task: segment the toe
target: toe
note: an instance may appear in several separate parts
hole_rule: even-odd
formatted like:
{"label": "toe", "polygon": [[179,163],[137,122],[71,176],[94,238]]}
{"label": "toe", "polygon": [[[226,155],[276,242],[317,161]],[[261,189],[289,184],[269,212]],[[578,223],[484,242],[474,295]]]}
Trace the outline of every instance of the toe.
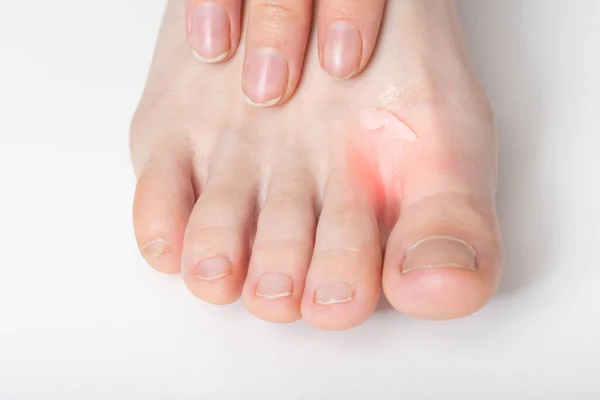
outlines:
{"label": "toe", "polygon": [[383,280],[384,291],[391,304],[402,313],[418,318],[429,319],[451,319],[467,316],[481,308],[493,294],[497,286],[500,269],[500,245],[495,213],[490,207],[462,194],[440,194],[404,208],[397,224],[388,241]]}
{"label": "toe", "polygon": [[364,180],[362,185],[350,178],[339,176],[331,180],[327,188],[323,209],[318,225],[314,252],[308,275],[302,303],[302,316],[312,325],[318,328],[336,330],[349,329],[365,321],[375,309],[380,293],[380,286],[382,253],[379,236],[375,196]]}
{"label": "toe", "polygon": [[[501,248],[499,227],[493,199],[495,190],[495,160],[492,143],[462,142],[460,136],[454,136],[456,143],[446,142],[441,146],[422,143],[422,150],[415,150],[418,168],[410,168],[403,187],[402,209],[397,223],[388,239],[384,266],[383,285],[386,296],[392,305],[404,314],[423,319],[451,319],[467,316],[481,308],[489,299],[497,288],[501,269]],[[480,130],[477,137],[483,137],[484,130]]]}
{"label": "toe", "polygon": [[257,177],[248,156],[241,150],[235,154],[219,157],[220,161],[211,172],[205,187],[192,212],[185,235],[183,252],[182,271],[186,284],[193,294],[205,301],[216,304],[228,304],[239,298],[246,273],[251,234],[253,230],[253,218],[255,209],[256,181],[251,177]]}
{"label": "toe", "polygon": [[191,167],[188,158],[184,155],[171,150],[164,151],[151,159],[140,173],[136,189],[133,210],[134,228],[138,245],[142,255],[153,268],[166,273],[178,273],[180,269],[182,244],[185,230],[194,202],[194,191],[191,176]]}
{"label": "toe", "polygon": [[248,275],[244,288],[243,300],[246,306],[253,314],[268,321],[281,322],[291,322],[300,319],[300,306],[306,275],[312,254],[316,224],[313,185],[307,172],[288,162],[289,168],[280,168],[270,184],[265,203],[258,221],[256,237],[254,242]]}

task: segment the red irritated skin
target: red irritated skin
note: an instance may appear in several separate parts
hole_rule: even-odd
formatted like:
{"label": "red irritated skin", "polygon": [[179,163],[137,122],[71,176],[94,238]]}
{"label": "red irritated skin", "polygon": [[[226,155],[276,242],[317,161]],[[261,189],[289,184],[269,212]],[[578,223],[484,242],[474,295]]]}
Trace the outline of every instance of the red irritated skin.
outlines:
{"label": "red irritated skin", "polygon": [[302,74],[309,35],[313,26],[317,28],[318,54],[322,68],[334,79],[350,79],[360,74],[369,62],[378,38],[386,0],[331,0],[319,2],[316,11],[312,0],[194,0],[186,0],[186,20],[188,39],[193,55],[201,62],[210,63],[227,62],[236,52],[240,43],[242,19],[247,20],[245,35],[245,49],[242,88],[249,103],[261,107],[283,104],[293,96]]}

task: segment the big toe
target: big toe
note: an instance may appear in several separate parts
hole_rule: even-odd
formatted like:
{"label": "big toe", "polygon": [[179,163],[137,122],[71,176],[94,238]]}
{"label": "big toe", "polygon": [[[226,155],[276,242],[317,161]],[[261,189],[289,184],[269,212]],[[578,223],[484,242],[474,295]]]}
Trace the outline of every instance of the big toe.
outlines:
{"label": "big toe", "polygon": [[501,263],[500,244],[495,214],[493,210],[463,195],[447,194],[425,199],[403,210],[397,225],[389,239],[387,246],[383,282],[384,291],[391,304],[402,313],[418,318],[429,319],[452,319],[467,316],[481,308],[493,294],[497,286]]}
{"label": "big toe", "polygon": [[399,218],[388,240],[384,265],[383,282],[384,291],[391,304],[404,314],[423,319],[451,319],[467,316],[481,308],[493,295],[499,283],[502,261],[500,231],[494,202],[496,162],[493,130],[487,125],[478,124],[476,129],[429,130],[425,131],[407,163],[408,167],[403,184],[402,206]]}

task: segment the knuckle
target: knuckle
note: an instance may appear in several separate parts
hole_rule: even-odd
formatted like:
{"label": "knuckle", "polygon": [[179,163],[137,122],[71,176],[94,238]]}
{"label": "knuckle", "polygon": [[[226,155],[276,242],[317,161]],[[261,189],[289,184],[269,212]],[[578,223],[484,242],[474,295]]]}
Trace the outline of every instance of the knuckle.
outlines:
{"label": "knuckle", "polygon": [[298,11],[298,5],[299,1],[295,0],[264,0],[262,1],[257,1],[253,3],[253,14],[261,15],[266,21],[268,23],[279,26],[297,17]]}

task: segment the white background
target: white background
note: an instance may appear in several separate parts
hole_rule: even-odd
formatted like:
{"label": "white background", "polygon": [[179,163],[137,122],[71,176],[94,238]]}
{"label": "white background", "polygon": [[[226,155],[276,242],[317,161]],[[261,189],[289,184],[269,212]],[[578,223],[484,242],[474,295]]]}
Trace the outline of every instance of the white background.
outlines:
{"label": "white background", "polygon": [[440,323],[421,322],[402,317],[383,302],[374,316],[360,328],[340,333],[318,332],[305,324],[273,325],[252,318],[240,304],[219,308],[195,300],[178,277],[163,276],[146,267],[135,246],[130,213],[134,181],[128,157],[128,124],[144,82],[163,5],[163,0],[28,0],[2,0],[0,10],[0,399],[531,399],[600,399],[600,2],[593,0],[463,0],[461,4],[474,61],[498,115],[501,140],[501,187],[499,201],[506,251],[505,277],[499,293],[486,309],[465,320]]}

